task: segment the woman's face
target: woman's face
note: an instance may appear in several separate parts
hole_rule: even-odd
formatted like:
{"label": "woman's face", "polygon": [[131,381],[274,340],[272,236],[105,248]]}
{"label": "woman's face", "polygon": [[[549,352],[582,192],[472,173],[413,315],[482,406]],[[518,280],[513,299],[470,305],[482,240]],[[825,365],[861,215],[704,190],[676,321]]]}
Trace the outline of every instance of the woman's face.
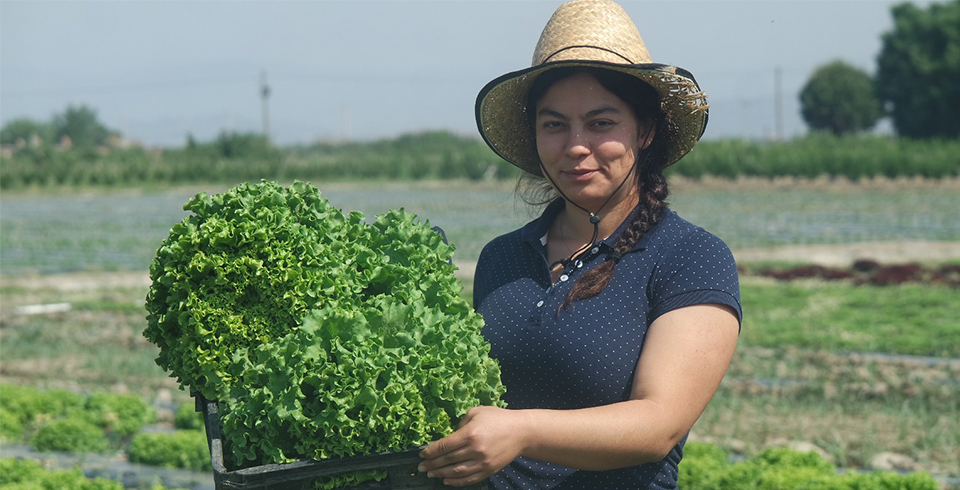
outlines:
{"label": "woman's face", "polygon": [[[591,75],[582,73],[558,81],[549,88],[536,106],[536,139],[539,156],[554,183],[566,197],[589,210],[596,211],[625,179],[633,166],[639,151],[647,147],[653,138],[652,125],[645,121],[641,123],[628,104],[605,88]],[[638,196],[635,175],[631,175],[623,190],[611,199],[610,208],[627,198],[634,199]]]}

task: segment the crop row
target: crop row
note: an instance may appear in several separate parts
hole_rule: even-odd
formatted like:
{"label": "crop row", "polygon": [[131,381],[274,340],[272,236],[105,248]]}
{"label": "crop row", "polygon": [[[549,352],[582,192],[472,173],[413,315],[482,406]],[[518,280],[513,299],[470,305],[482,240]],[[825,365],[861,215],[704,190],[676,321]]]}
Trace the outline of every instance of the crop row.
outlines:
{"label": "crop row", "polygon": [[[64,490],[124,490],[124,486],[121,482],[101,477],[89,478],[78,468],[68,470],[52,469],[45,468],[40,462],[28,460],[9,458],[1,458],[0,463],[0,489],[7,490],[45,490],[49,489]],[[152,490],[164,490],[168,489],[162,484],[158,483],[148,487]]]}
{"label": "crop row", "polygon": [[156,413],[141,396],[109,393],[96,393],[84,395],[60,389],[42,390],[11,384],[1,384],[3,396],[0,400],[0,439],[6,443],[25,444],[39,451],[54,451],[78,453],[96,453],[119,452],[125,454],[130,461],[156,466],[199,470],[210,469],[206,438],[202,428],[202,420],[191,405],[181,405],[174,420],[175,432],[145,432],[144,427],[157,422]]}
{"label": "crop row", "polygon": [[[101,451],[127,438],[126,449],[129,460],[150,465],[209,470],[209,459],[199,417],[190,406],[182,405],[175,418],[176,431],[167,433],[142,432],[143,424],[155,419],[154,412],[136,395],[96,394],[86,396],[63,390],[45,391],[4,383],[1,414],[3,441],[22,442],[27,439],[40,451],[56,450],[79,453]],[[905,490],[937,490],[939,485],[930,474],[923,472],[900,474],[879,471],[841,473],[835,465],[816,452],[805,452],[783,447],[769,448],[745,460],[732,462],[730,455],[718,446],[699,442],[690,442],[685,449],[685,456],[680,468],[681,487],[692,490],[722,488],[727,489],[761,489],[878,490],[895,488]],[[38,463],[7,458],[0,461],[0,488],[15,487],[59,488],[85,490],[121,490],[120,483],[100,478],[87,480],[80,470],[46,470]],[[151,490],[162,490],[163,486],[155,485]]]}
{"label": "crop row", "polygon": [[[397,139],[355,143],[322,144],[306,147],[276,147],[238,152],[213,151],[209,148],[154,150],[135,148],[100,152],[85,150],[58,150],[46,147],[22,149],[6,158],[0,172],[0,189],[62,186],[92,186],[97,187],[210,182],[233,183],[263,179],[285,181],[295,179],[317,181],[459,179],[475,181],[513,179],[519,171],[493,153],[482,141],[441,132],[401,136]],[[812,177],[827,176],[857,179],[904,176],[934,178],[960,176],[960,140],[921,141],[884,137],[839,137],[814,135],[784,142],[766,142],[735,140],[704,141],[678,165],[671,167],[670,172],[687,177],[719,176],[729,178],[751,176],[770,178],[785,176]]]}
{"label": "crop row", "polygon": [[726,452],[714,445],[699,443],[690,443],[685,447],[684,458],[679,467],[679,487],[688,490],[871,490],[939,490],[941,485],[929,474],[920,472],[904,474],[882,471],[838,473],[838,468],[816,452],[804,452],[784,447],[770,448],[744,461],[732,463]]}

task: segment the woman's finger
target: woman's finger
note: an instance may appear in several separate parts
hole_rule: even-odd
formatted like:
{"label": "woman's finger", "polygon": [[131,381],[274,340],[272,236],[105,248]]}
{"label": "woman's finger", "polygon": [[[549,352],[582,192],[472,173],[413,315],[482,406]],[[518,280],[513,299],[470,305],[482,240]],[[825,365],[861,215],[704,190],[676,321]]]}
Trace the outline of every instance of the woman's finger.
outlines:
{"label": "woman's finger", "polygon": [[443,482],[446,485],[456,487],[460,487],[472,485],[477,484],[483,481],[485,477],[479,474],[464,478],[452,478],[444,479]]}
{"label": "woman's finger", "polygon": [[465,446],[452,451],[441,454],[429,459],[425,458],[417,468],[422,472],[424,471],[429,472],[449,466],[467,462],[476,459],[474,452],[469,447]]}
{"label": "woman's finger", "polygon": [[457,435],[457,433],[453,433],[439,440],[432,442],[419,453],[419,456],[423,459],[427,460],[434,459],[440,456],[454,451],[463,445],[463,443]]}
{"label": "woman's finger", "polygon": [[474,416],[478,412],[478,408],[474,407],[466,412],[460,420],[458,424],[458,428],[461,428],[467,424]]}
{"label": "woman's finger", "polygon": [[475,484],[484,480],[489,474],[480,462],[475,460],[468,460],[445,466],[427,473],[427,476],[431,478],[440,478],[445,485],[456,486],[463,486]]}

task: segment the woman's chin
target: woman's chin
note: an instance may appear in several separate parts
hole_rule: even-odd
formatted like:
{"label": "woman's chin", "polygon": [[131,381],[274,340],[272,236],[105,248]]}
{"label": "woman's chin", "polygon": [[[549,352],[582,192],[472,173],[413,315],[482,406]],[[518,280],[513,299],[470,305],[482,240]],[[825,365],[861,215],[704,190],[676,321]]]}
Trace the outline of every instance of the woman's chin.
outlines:
{"label": "woman's chin", "polygon": [[[566,199],[573,202],[591,212],[598,212],[603,205],[605,211],[608,211],[619,204],[626,196],[622,189],[618,194],[616,187],[606,186],[576,185],[572,183],[567,183],[560,189]],[[615,193],[619,195],[611,197]]]}

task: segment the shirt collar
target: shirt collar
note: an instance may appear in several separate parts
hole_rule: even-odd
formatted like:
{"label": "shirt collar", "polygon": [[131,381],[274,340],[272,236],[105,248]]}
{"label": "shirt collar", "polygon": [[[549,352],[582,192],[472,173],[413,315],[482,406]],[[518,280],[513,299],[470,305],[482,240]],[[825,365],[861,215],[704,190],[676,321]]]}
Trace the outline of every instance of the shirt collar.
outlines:
{"label": "shirt collar", "polygon": [[561,198],[557,198],[546,207],[540,217],[526,224],[521,230],[521,241],[528,242],[539,247],[542,247],[540,240],[548,231],[553,221],[564,208],[564,200]]}

